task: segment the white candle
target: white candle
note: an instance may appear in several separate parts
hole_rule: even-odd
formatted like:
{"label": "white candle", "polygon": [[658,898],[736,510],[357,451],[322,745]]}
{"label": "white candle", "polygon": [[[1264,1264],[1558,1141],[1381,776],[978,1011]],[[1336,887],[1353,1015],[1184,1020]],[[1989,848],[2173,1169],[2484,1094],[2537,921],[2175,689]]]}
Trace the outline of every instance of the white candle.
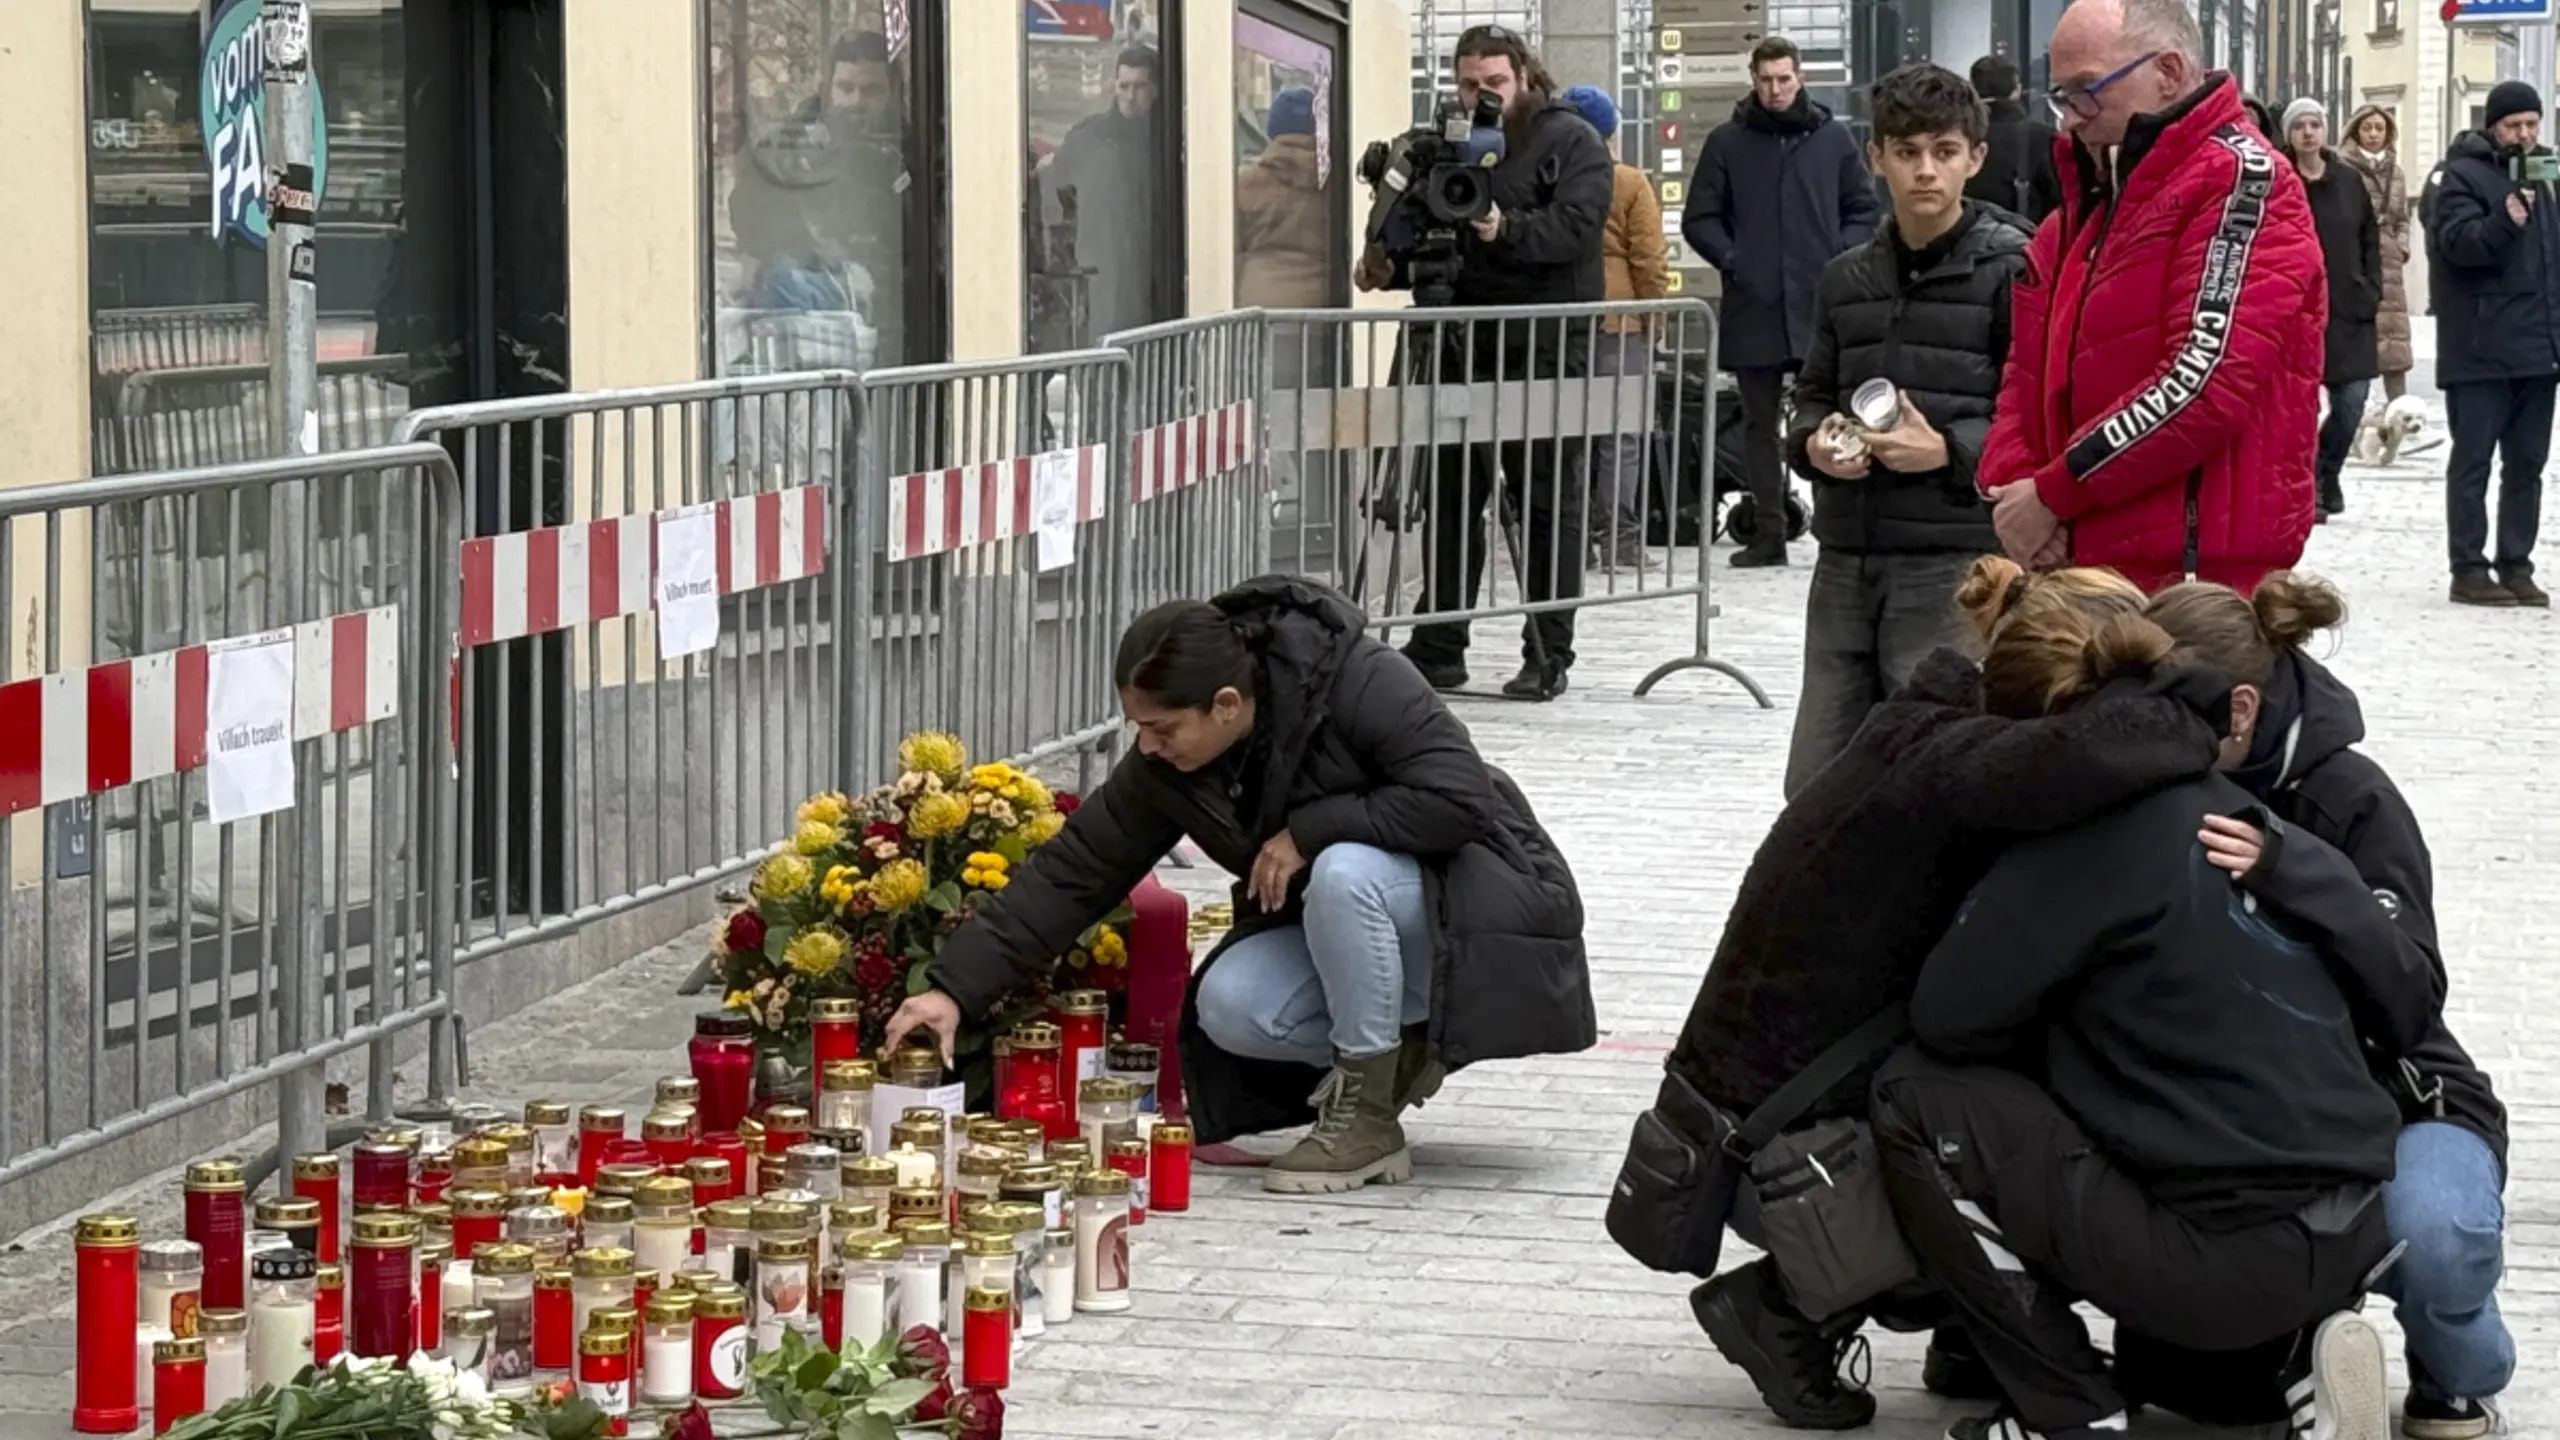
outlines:
{"label": "white candle", "polygon": [[693,1345],[690,1325],[660,1325],[649,1326],[644,1345],[644,1368],[641,1382],[644,1398],[654,1404],[683,1405],[693,1400]]}
{"label": "white candle", "polygon": [[637,1268],[657,1271],[662,1280],[673,1277],[691,1261],[691,1229],[684,1225],[641,1224],[635,1227],[634,1243]]}
{"label": "white candle", "polygon": [[847,1265],[843,1291],[842,1343],[845,1354],[865,1352],[879,1340],[887,1325],[888,1281],[876,1265]]}
{"label": "white candle", "polygon": [[154,1347],[156,1342],[174,1338],[168,1326],[146,1322],[139,1326],[136,1333],[136,1404],[139,1409],[146,1412],[154,1407]]}
{"label": "white candle", "polygon": [[301,1369],[312,1364],[315,1351],[316,1314],[314,1300],[278,1294],[259,1296],[250,1309],[250,1366],[252,1387],[289,1385]]}
{"label": "white candle", "polygon": [[897,1185],[903,1188],[931,1187],[939,1184],[939,1157],[937,1151],[916,1149],[912,1144],[900,1146],[891,1156],[897,1167],[898,1176]]}
{"label": "white candle", "polygon": [[249,1391],[247,1337],[243,1334],[233,1333],[226,1336],[208,1336],[206,1340],[206,1410],[213,1410],[245,1396]]}
{"label": "white candle", "polygon": [[1076,1257],[1072,1233],[1062,1228],[1046,1233],[1041,1272],[1041,1298],[1044,1321],[1049,1324],[1062,1324],[1074,1319]]}

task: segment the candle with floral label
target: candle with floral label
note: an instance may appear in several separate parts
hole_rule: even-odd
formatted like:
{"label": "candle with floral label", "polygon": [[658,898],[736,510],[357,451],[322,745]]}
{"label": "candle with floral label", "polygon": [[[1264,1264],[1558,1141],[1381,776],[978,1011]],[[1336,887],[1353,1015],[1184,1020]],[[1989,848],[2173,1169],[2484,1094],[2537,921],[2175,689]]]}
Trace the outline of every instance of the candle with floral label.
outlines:
{"label": "candle with floral label", "polygon": [[165,1240],[146,1243],[138,1250],[140,1318],[142,1324],[163,1326],[177,1339],[195,1335],[197,1317],[200,1310],[203,1275],[202,1249],[192,1241]]}
{"label": "candle with floral label", "polygon": [[747,1383],[751,1334],[746,1318],[748,1305],[745,1293],[736,1287],[722,1284],[697,1293],[694,1304],[694,1352],[696,1396],[710,1406],[728,1403],[740,1397]]}
{"label": "candle with floral label", "polygon": [[1108,1168],[1079,1175],[1075,1188],[1075,1226],[1077,1253],[1075,1302],[1078,1312],[1115,1312],[1128,1310],[1131,1262],[1128,1232],[1128,1177]]}

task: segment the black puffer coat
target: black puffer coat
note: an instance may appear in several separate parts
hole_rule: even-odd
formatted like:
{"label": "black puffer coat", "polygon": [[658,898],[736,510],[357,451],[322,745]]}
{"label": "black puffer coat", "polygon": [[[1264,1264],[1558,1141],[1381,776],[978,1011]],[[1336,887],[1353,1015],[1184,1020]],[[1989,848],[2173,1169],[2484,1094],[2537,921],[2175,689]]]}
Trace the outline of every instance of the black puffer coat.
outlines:
{"label": "black puffer coat", "polygon": [[1802,360],[1811,342],[1815,298],[1823,269],[1832,258],[1871,239],[1883,208],[1855,137],[1822,106],[1802,92],[1787,110],[1772,113],[1750,95],[1736,103],[1731,122],[1717,127],[1702,142],[1682,220],[1684,239],[1720,272],[1719,357],[1725,368],[1782,366]]}
{"label": "black puffer coat", "polygon": [[[2008,345],[2010,285],[2024,269],[2031,229],[2006,211],[1968,200],[1958,229],[1941,238],[1909,282],[1892,220],[1872,242],[1833,260],[1823,274],[1813,342],[1795,386],[1795,424],[1786,442],[1793,466],[1815,485],[1815,537],[1825,548],[1853,553],[1995,553],[2001,548],[1976,488],[1976,467],[1999,392]],[[1807,440],[1829,415],[1846,407],[1860,384],[1879,377],[1902,388],[1946,441],[1950,464],[1935,472],[1902,473],[1872,463],[1865,478],[1843,482],[1822,473],[1807,458]]]}
{"label": "black puffer coat", "polygon": [[2379,373],[2378,330],[2384,282],[2380,227],[2360,172],[2329,151],[2320,178],[2303,180],[2326,270],[2330,306],[2325,334],[2323,384],[2336,385],[2374,379]]}
{"label": "black puffer coat", "polygon": [[[1884,1008],[1911,995],[1923,963],[1971,890],[2011,842],[2071,826],[2162,785],[2212,770],[2217,729],[2200,716],[2228,687],[2189,697],[2193,676],[2165,676],[2146,692],[2104,696],[2065,714],[2021,722],[1984,714],[1979,669],[1952,650],[1926,658],[1903,691],[1873,710],[1849,747],[1787,805],[1754,857],[1668,1066],[1736,1118],[1746,1114],[1825,1050]],[[1833,1089],[1804,1119],[1865,1114],[1872,1064]]]}
{"label": "black puffer coat", "polygon": [[2437,378],[2439,385],[2547,377],[2560,372],[2560,207],[2550,185],[2536,186],[2525,224],[2518,225],[2508,213],[2507,198],[2521,192],[2510,178],[2507,155],[2484,133],[2476,131],[2457,137],[2436,177],[2431,177],[2432,200],[2425,204],[2432,309],[2437,322]]}
{"label": "black puffer coat", "polygon": [[[1356,842],[1423,860],[1436,952],[1429,1030],[1433,1050],[1452,1069],[1480,1060],[1580,1051],[1597,1040],[1579,895],[1569,868],[1511,779],[1482,761],[1465,729],[1403,656],[1365,633],[1362,611],[1335,592],[1302,577],[1264,576],[1215,599],[1221,610],[1266,627],[1257,726],[1239,765],[1186,773],[1131,751],[1051,842],[1036,851],[996,902],[951,937],[931,969],[934,982],[974,1016],[1006,990],[1047,974],[1080,932],[1108,912],[1187,834],[1222,868],[1247,876],[1262,844],[1285,828],[1310,861],[1328,844]],[[1320,1072],[1305,1066],[1240,1058],[1216,1049],[1196,1023],[1197,978],[1218,961],[1215,954],[1195,974],[1178,1041],[1192,1120],[1203,1143],[1305,1122]],[[1299,921],[1306,871],[1301,871],[1286,909],[1264,915],[1237,885],[1237,924],[1226,942]]]}

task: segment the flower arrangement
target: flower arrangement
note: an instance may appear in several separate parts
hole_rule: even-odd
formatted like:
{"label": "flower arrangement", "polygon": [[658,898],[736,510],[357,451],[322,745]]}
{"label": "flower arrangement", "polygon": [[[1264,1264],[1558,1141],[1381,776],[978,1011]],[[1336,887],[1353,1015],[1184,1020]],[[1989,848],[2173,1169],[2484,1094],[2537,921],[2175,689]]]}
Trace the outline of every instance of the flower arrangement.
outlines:
{"label": "flower arrangement", "polygon": [[308,1369],[290,1386],[268,1386],[215,1410],[180,1420],[166,1433],[175,1440],[441,1440],[509,1440],[513,1437],[538,1437],[542,1440],[600,1440],[609,1433],[607,1417],[586,1400],[554,1395],[529,1404],[492,1398],[477,1375],[458,1372],[453,1364],[420,1352],[398,1369],[388,1357],[365,1359],[342,1354],[327,1366]]}
{"label": "flower arrangement", "polygon": [[[796,1331],[786,1331],[780,1349],[758,1355],[751,1363],[751,1394],[778,1428],[752,1434],[795,1440],[896,1440],[928,1433],[958,1440],[1003,1440],[1004,1404],[996,1391],[956,1389],[948,1348],[935,1330],[919,1325],[900,1335],[885,1335],[863,1354],[841,1357]],[[663,1433],[672,1440],[714,1440],[708,1414],[698,1405],[670,1419]]]}
{"label": "flower arrangement", "polygon": [[[898,1004],[929,987],[928,969],[944,940],[988,897],[1002,893],[1031,851],[1057,836],[1077,803],[1007,763],[971,764],[962,743],[947,733],[910,734],[899,746],[900,775],[861,798],[821,793],[798,807],[793,834],[755,870],[747,901],[718,931],[714,944],[729,1006],[750,1016],[771,1049],[796,1050],[805,1044],[810,1002],[822,998],[854,998],[860,1005],[863,1049],[877,1050]],[[1126,971],[1127,949],[1113,916],[1086,933],[1065,960],[1098,988],[1115,988],[1104,977]],[[988,1033],[1008,1028],[1044,996],[1024,993],[997,1007],[982,1029],[962,1032],[962,1053],[983,1054]]]}

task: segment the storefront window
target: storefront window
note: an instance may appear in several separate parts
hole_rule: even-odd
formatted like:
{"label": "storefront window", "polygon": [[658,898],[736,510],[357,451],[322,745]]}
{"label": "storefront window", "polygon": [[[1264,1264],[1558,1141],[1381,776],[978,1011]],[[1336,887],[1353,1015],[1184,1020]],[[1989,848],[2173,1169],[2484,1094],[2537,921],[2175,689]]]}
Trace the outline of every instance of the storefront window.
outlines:
{"label": "storefront window", "polygon": [[1343,258],[1346,229],[1341,138],[1335,124],[1338,32],[1309,19],[1293,26],[1241,11],[1235,18],[1236,188],[1236,302],[1240,307],[1311,308],[1347,303]]}
{"label": "storefront window", "polygon": [[1174,70],[1149,6],[1126,0],[1044,0],[1025,9],[1026,175],[1024,202],[1028,345],[1041,353],[1090,345],[1112,333],[1174,318],[1183,312],[1184,234],[1178,177],[1180,100]]}
{"label": "storefront window", "polygon": [[945,255],[941,205],[940,6],[901,0],[707,0],[710,224],[713,364],[720,375],[903,365],[941,358]]}

